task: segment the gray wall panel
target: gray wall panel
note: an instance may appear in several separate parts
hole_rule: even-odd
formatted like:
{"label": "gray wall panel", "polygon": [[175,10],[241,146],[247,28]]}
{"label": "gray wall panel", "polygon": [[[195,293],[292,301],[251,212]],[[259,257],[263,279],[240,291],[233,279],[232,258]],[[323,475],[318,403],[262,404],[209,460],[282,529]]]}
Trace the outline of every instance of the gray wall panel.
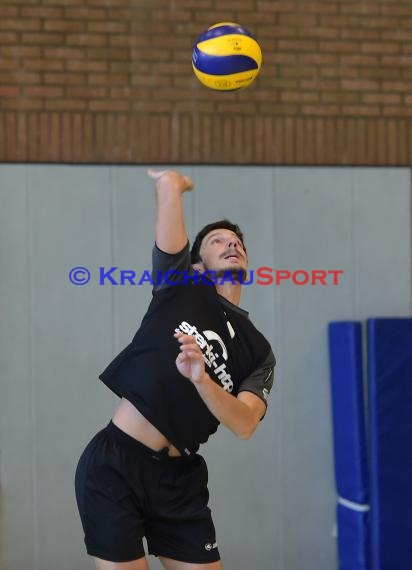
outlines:
{"label": "gray wall panel", "polygon": [[[74,500],[73,480],[75,460],[81,451],[81,442],[95,431],[96,425],[104,425],[112,412],[112,397],[96,380],[97,372],[112,341],[111,312],[111,290],[97,285],[94,267],[98,259],[110,249],[111,232],[110,223],[110,187],[107,169],[38,166],[31,169],[28,185],[30,200],[31,226],[30,252],[32,259],[31,296],[33,320],[33,370],[34,426],[36,441],[36,491],[39,526],[38,539],[38,568],[53,568],[72,569],[74,561],[72,544],[74,536],[81,537]],[[68,275],[71,268],[80,265],[89,268],[92,274],[90,283],[83,286],[76,286],[69,282]]]}
{"label": "gray wall panel", "polygon": [[[330,427],[330,408],[326,337],[325,330],[327,322],[348,305],[348,286],[342,278],[340,285],[313,285],[298,286],[287,280],[279,284],[281,332],[279,352],[285,364],[281,372],[282,393],[283,455],[282,490],[285,518],[284,569],[309,570],[335,567],[336,552],[332,532],[334,516],[333,472]],[[278,261],[280,269],[308,271],[349,268],[351,259],[350,236],[350,172],[342,169],[337,172],[330,169],[285,169],[277,171],[278,199]],[[333,239],[336,231],[345,239]]]}
{"label": "gray wall panel", "polygon": [[356,225],[356,294],[357,313],[363,319],[371,315],[383,317],[388,316],[404,316],[411,313],[412,306],[404,303],[411,291],[411,233],[410,218],[411,214],[410,171],[406,169],[355,169],[353,175],[354,197],[354,217]]}
{"label": "gray wall panel", "polygon": [[29,277],[31,261],[28,254],[28,239],[29,223],[28,200],[26,189],[26,169],[21,166],[11,166],[1,171],[0,198],[0,263],[2,269],[0,283],[0,430],[0,474],[1,512],[0,562],[7,568],[25,568],[35,557],[34,529],[36,517],[33,490],[34,480],[32,451],[34,440],[32,429],[32,407],[31,338],[30,333],[31,313],[29,299],[30,284]]}

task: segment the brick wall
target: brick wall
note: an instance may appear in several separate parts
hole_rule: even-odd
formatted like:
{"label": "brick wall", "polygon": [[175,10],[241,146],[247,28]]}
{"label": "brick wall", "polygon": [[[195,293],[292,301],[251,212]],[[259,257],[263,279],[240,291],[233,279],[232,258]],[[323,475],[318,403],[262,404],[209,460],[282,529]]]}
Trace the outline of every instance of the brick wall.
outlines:
{"label": "brick wall", "polygon": [[[55,162],[130,163],[167,162],[291,164],[412,164],[412,0],[295,0],[105,0],[2,0],[0,7],[0,160],[4,162]],[[214,92],[201,86],[191,71],[191,53],[194,40],[206,27],[220,21],[236,21],[250,28],[262,45],[264,61],[260,76],[252,87],[235,93]]]}

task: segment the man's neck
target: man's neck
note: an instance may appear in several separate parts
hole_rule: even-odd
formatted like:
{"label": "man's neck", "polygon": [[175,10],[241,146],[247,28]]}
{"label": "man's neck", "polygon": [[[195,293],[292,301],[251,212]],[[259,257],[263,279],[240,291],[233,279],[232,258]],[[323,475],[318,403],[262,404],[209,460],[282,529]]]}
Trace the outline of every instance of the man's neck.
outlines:
{"label": "man's neck", "polygon": [[223,297],[234,305],[239,306],[240,302],[241,294],[241,290],[242,286],[239,284],[234,285],[231,283],[227,282],[220,285],[216,285],[216,289],[218,294]]}

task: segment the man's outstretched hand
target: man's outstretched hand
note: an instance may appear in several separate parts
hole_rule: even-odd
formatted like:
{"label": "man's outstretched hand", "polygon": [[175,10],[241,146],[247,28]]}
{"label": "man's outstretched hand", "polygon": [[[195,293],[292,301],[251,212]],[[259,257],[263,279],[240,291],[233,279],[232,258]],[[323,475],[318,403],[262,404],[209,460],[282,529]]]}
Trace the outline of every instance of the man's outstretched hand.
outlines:
{"label": "man's outstretched hand", "polygon": [[167,170],[163,171],[156,171],[151,169],[147,171],[149,176],[156,181],[156,189],[161,190],[165,189],[167,191],[177,190],[183,193],[192,190],[194,186],[193,181],[188,177],[176,171]]}

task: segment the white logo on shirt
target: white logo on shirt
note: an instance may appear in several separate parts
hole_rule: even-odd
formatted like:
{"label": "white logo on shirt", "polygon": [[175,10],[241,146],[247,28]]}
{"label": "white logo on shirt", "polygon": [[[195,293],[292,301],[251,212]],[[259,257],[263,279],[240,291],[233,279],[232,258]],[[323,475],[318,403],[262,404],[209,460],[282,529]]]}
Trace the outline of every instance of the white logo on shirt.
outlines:
{"label": "white logo on shirt", "polygon": [[210,551],[213,549],[217,548],[217,543],[215,542],[213,543],[206,543],[205,546],[205,550]]}
{"label": "white logo on shirt", "polygon": [[235,332],[230,322],[228,321],[227,320],[227,325],[231,338],[234,338],[235,336]]}
{"label": "white logo on shirt", "polygon": [[[182,332],[186,334],[194,336],[197,343],[202,350],[205,363],[214,373],[218,378],[224,390],[232,392],[234,386],[230,374],[227,373],[225,362],[218,362],[222,357],[224,361],[228,361],[228,355],[226,347],[222,339],[216,332],[209,330],[203,331],[203,335],[198,331],[196,326],[190,324],[183,320],[177,329],[176,327],[175,332]],[[213,342],[217,342],[220,348],[221,355],[219,352],[214,352]]]}

